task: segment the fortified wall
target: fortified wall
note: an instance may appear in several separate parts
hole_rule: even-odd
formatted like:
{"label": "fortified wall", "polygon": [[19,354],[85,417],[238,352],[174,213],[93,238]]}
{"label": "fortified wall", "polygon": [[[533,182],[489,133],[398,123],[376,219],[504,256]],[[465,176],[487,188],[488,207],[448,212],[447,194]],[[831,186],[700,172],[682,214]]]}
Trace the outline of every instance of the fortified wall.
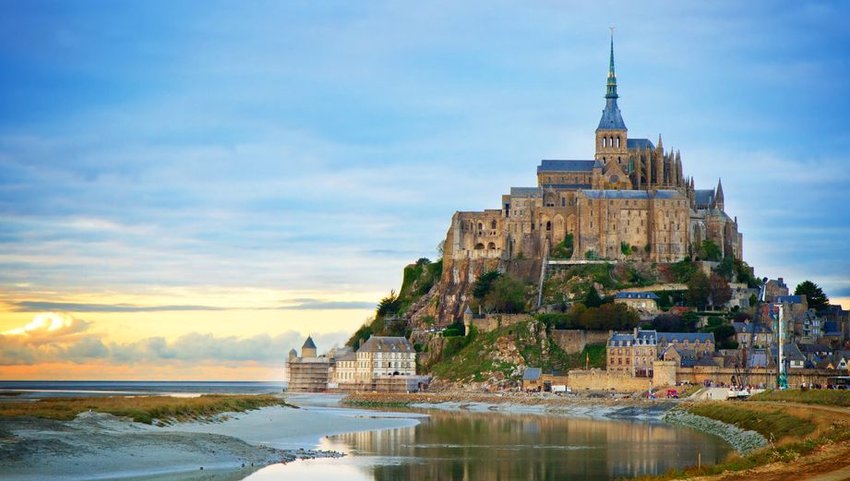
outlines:
{"label": "fortified wall", "polygon": [[565,330],[554,329],[551,334],[551,339],[562,349],[569,354],[574,354],[581,353],[588,344],[605,344],[610,334],[606,331]]}

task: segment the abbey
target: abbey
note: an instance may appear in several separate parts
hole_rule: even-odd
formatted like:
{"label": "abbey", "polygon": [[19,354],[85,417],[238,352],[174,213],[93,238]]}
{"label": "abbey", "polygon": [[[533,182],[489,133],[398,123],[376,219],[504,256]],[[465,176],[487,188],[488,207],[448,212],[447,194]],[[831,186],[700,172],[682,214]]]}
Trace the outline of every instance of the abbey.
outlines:
{"label": "abbey", "polygon": [[724,209],[724,196],[721,182],[713,189],[695,189],[693,178],[685,178],[680,153],[665,151],[660,135],[656,144],[645,138],[630,138],[617,103],[618,98],[612,38],[605,106],[595,136],[595,154],[593,160],[542,160],[537,168],[537,187],[512,187],[509,194],[503,195],[500,208],[478,212],[455,212],[444,246],[444,256],[453,260],[486,259],[545,258],[553,247],[567,239],[572,239],[572,259],[599,258],[614,260],[632,259],[659,262],[674,262],[693,255],[704,240],[712,240],[724,253],[742,259],[742,236],[738,231],[737,219],[729,218]]}

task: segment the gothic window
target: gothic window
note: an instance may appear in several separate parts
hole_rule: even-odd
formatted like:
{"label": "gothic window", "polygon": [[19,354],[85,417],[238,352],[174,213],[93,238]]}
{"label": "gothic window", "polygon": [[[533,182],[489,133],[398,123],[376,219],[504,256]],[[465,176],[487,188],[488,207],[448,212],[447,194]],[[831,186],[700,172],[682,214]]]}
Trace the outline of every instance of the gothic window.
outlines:
{"label": "gothic window", "polygon": [[478,230],[483,230],[483,223],[479,222],[478,225]]}
{"label": "gothic window", "polygon": [[602,140],[601,145],[602,147],[606,147],[606,143],[607,139],[604,137],[602,137],[601,142]]}
{"label": "gothic window", "polygon": [[546,225],[546,229],[547,231],[551,231],[551,221],[547,221]]}
{"label": "gothic window", "polygon": [[492,220],[491,223],[491,229],[495,230],[497,228],[497,224],[496,220]]}
{"label": "gothic window", "polygon": [[495,250],[496,248],[495,243],[491,242],[489,242],[487,248],[491,250]]}
{"label": "gothic window", "polygon": [[616,147],[619,148],[620,146],[620,137],[617,137],[616,140]]}
{"label": "gothic window", "polygon": [[565,207],[565,198],[562,197],[561,200],[561,207]]}
{"label": "gothic window", "polygon": [[478,243],[475,245],[475,249],[477,250],[481,250],[484,249],[484,244],[482,243]]}

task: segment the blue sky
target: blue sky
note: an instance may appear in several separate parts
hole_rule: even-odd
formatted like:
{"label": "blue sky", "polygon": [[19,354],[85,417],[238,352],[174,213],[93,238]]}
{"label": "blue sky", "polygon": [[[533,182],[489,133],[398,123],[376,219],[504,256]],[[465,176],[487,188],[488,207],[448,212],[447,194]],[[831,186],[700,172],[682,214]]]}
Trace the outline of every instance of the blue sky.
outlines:
{"label": "blue sky", "polygon": [[[526,2],[13,2],[0,0],[0,303],[0,332],[22,326],[43,308],[72,313],[107,341],[133,343],[166,329],[166,340],[200,333],[239,339],[242,316],[259,319],[243,336],[315,333],[336,344],[363,321],[382,294],[400,285],[402,265],[424,256],[433,258],[454,211],[494,208],[510,186],[535,185],[534,170],[540,158],[590,158],[604,94],[609,26],[614,25],[620,106],[631,137],[664,138],[665,148],[681,149],[685,171],[702,188],[713,187],[722,176],[729,214],[738,217],[747,260],[761,275],[819,282],[831,297],[850,297],[850,192],[848,115],[850,78],[850,6],[837,2],[746,2]],[[123,317],[129,310],[147,317]]]}

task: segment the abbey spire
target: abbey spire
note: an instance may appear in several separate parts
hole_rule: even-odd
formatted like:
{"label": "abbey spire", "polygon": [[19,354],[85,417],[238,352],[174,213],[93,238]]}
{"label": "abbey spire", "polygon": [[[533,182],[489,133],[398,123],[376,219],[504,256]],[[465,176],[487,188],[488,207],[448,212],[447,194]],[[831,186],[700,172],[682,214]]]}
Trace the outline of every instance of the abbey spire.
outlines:
{"label": "abbey spire", "polygon": [[618,99],[617,88],[614,61],[613,38],[613,30],[612,30],[610,47],[610,51],[609,70],[607,80],[607,88],[605,98],[608,99]]}
{"label": "abbey spire", "polygon": [[596,133],[596,153],[595,158],[606,164],[612,160],[617,162],[620,166],[625,168],[628,162],[627,129],[623,120],[617,104],[618,95],[614,63],[613,36],[613,27],[612,30],[610,46],[609,68],[605,95],[606,103]]}
{"label": "abbey spire", "polygon": [[718,183],[715,190],[714,201],[716,208],[721,210],[725,210],[725,204],[723,190],[722,186],[722,182],[719,178]]}

